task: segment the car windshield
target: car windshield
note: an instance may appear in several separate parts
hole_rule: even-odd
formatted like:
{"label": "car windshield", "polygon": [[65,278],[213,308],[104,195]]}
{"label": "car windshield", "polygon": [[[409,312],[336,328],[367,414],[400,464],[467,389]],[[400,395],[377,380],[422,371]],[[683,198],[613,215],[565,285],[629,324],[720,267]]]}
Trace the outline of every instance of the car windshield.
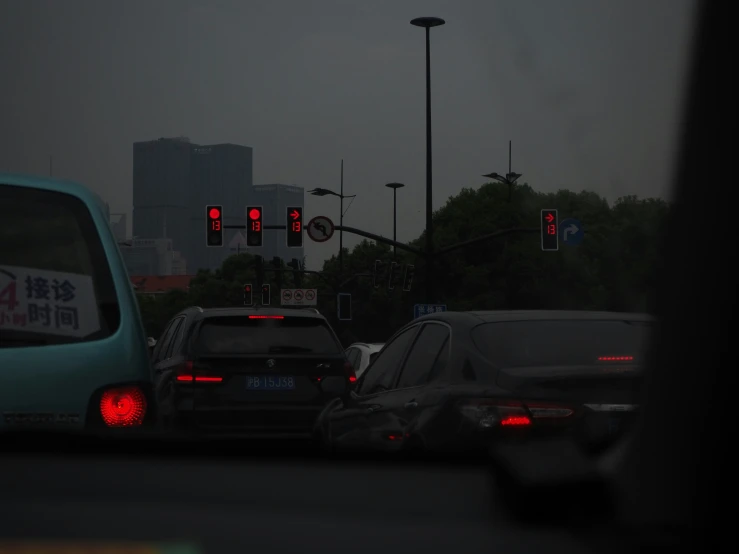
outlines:
{"label": "car windshield", "polygon": [[97,230],[85,204],[75,197],[55,192],[0,184],[0,301],[0,347],[58,344],[103,338],[110,335],[119,325],[119,316],[113,281]]}
{"label": "car windshield", "polygon": [[335,354],[343,352],[341,346],[323,319],[311,317],[298,317],[268,318],[240,316],[214,317],[205,319],[200,327],[195,340],[195,348],[198,353],[205,354],[274,354],[285,353]]}
{"label": "car windshield", "polygon": [[650,335],[651,323],[642,321],[592,320],[577,320],[518,321],[486,323],[473,328],[471,335],[476,347],[496,366],[506,368],[550,366],[579,365],[614,362],[643,362],[643,355]]}

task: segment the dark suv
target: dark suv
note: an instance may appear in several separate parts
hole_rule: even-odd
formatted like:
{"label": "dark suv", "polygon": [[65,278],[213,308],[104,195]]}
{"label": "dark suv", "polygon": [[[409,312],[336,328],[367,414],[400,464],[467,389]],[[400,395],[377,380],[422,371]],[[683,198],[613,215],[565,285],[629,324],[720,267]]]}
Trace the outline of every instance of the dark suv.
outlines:
{"label": "dark suv", "polygon": [[161,419],[164,428],[213,436],[310,437],[315,419],[325,404],[348,390],[356,380],[354,370],[347,360],[340,342],[326,320],[317,310],[232,308],[208,309],[192,307],[178,314],[169,322],[152,355],[156,393],[161,403]]}

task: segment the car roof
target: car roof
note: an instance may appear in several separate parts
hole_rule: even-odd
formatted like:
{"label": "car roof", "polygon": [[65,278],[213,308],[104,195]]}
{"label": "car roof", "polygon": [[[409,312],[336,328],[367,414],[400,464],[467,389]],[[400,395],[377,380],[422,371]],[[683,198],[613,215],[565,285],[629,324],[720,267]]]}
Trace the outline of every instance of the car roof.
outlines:
{"label": "car roof", "polygon": [[283,308],[259,307],[260,308],[248,307],[207,308],[206,309],[195,307],[193,308],[200,311],[198,319],[206,319],[212,317],[225,317],[251,315],[279,316],[283,316],[299,318],[308,318],[325,320],[324,316],[316,311],[312,310]]}
{"label": "car roof", "polygon": [[648,314],[641,313],[598,311],[576,310],[482,310],[476,311],[455,312],[451,311],[434,313],[423,316],[413,321],[435,320],[444,321],[450,323],[465,323],[469,324],[514,321],[573,320],[606,320],[653,321],[654,317]]}
{"label": "car roof", "polygon": [[76,197],[85,202],[89,206],[95,206],[103,212],[104,204],[101,197],[94,193],[87,187],[77,182],[49,177],[0,172],[0,185],[7,185],[45,190],[68,194]]}

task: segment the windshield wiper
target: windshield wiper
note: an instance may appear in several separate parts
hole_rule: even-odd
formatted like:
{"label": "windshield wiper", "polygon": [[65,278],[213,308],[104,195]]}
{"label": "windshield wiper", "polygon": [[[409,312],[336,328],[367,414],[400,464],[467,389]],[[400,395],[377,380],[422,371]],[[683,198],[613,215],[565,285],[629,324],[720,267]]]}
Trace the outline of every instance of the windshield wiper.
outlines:
{"label": "windshield wiper", "polygon": [[268,352],[271,353],[304,353],[313,352],[313,349],[309,348],[296,346],[286,345],[277,345],[269,347]]}

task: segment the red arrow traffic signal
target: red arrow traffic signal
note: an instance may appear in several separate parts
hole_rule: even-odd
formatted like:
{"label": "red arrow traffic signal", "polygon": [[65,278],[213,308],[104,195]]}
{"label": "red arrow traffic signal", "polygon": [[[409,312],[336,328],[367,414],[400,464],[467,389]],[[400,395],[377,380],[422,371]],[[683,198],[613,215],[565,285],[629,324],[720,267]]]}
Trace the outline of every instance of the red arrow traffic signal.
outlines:
{"label": "red arrow traffic signal", "polygon": [[297,210],[293,210],[290,214],[291,217],[295,220],[297,220],[301,215]]}
{"label": "red arrow traffic signal", "polygon": [[549,223],[550,223],[554,220],[554,216],[552,213],[548,213],[545,217],[546,221]]}

